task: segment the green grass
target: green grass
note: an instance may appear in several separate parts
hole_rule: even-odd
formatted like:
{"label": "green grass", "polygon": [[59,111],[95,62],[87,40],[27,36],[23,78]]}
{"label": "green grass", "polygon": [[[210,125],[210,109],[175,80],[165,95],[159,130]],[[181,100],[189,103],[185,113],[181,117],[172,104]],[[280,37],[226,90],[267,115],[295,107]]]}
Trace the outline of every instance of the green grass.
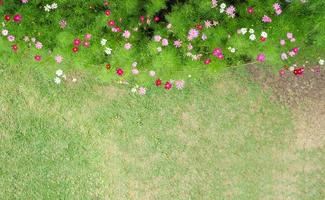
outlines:
{"label": "green grass", "polygon": [[[233,72],[225,70],[212,77],[208,72],[205,77],[194,71],[184,91],[166,91],[153,88],[143,97],[129,95],[129,89],[122,85],[103,84],[97,81],[94,74],[79,69],[77,74],[71,67],[65,71],[68,76],[73,73],[78,75],[78,83],[65,83],[57,87],[53,82],[55,68],[50,64],[45,67],[22,62],[18,64],[1,64],[0,79],[0,152],[0,199],[324,199],[324,174],[320,167],[324,162],[321,151],[316,150],[304,151],[292,148],[295,139],[294,124],[290,110],[269,101],[269,94],[261,90],[258,85],[247,80],[244,70],[238,69]],[[319,166],[308,171],[302,170],[305,165]]]}

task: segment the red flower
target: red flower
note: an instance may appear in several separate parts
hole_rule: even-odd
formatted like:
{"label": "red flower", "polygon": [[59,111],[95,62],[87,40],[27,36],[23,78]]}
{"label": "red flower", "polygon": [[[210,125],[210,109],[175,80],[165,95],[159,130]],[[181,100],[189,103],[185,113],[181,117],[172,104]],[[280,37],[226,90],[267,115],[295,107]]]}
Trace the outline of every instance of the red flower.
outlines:
{"label": "red flower", "polygon": [[159,16],[155,16],[154,19],[155,22],[159,22],[160,21],[160,17]]}
{"label": "red flower", "polygon": [[79,49],[77,48],[79,47],[73,47],[72,51],[75,53],[77,53]]}
{"label": "red flower", "polygon": [[172,88],[172,84],[170,82],[166,82],[164,87],[166,90],[170,90]]}
{"label": "red flower", "polygon": [[117,32],[121,32],[121,28],[119,26],[115,26],[115,28]]}
{"label": "red flower", "polygon": [[200,24],[196,25],[196,27],[198,30],[202,30],[203,28],[204,27]]}
{"label": "red flower", "polygon": [[75,46],[79,46],[81,42],[81,40],[77,38],[76,40],[75,38],[73,43]]}
{"label": "red flower", "polygon": [[14,21],[18,23],[22,20],[22,16],[20,14],[16,14],[13,19]]}
{"label": "red flower", "polygon": [[157,87],[161,85],[162,83],[163,82],[159,79],[158,78],[155,82],[155,84]]}
{"label": "red flower", "polygon": [[120,68],[116,70],[116,72],[118,76],[122,76],[124,73],[123,69]]}
{"label": "red flower", "polygon": [[297,76],[299,76],[303,74],[304,70],[304,68],[297,68],[292,72]]}
{"label": "red flower", "polygon": [[110,10],[106,10],[105,13],[106,16],[110,16],[111,15],[111,11]]}
{"label": "red flower", "polygon": [[41,61],[41,56],[39,55],[35,55],[34,58],[36,61]]}
{"label": "red flower", "polygon": [[115,26],[115,21],[113,20],[109,20],[108,23],[109,26]]}
{"label": "red flower", "polygon": [[261,42],[265,42],[266,40],[266,38],[261,36],[260,39]]}
{"label": "red flower", "polygon": [[15,52],[19,49],[18,48],[17,44],[16,44],[12,45],[13,52],[14,50]]}
{"label": "red flower", "polygon": [[252,7],[248,7],[247,10],[248,13],[251,14],[254,12],[254,8]]}
{"label": "red flower", "polygon": [[9,15],[5,15],[4,17],[5,21],[10,21],[10,16]]}

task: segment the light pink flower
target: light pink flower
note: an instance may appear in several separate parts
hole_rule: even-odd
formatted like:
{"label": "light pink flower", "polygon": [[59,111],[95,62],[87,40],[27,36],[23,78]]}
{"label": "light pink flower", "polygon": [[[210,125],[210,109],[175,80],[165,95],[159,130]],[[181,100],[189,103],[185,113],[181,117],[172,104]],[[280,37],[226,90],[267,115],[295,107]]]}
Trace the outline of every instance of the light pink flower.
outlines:
{"label": "light pink flower", "polygon": [[125,30],[123,34],[123,37],[127,39],[130,38],[131,34],[130,31],[126,30]]}
{"label": "light pink flower", "polygon": [[57,55],[55,58],[55,61],[59,64],[63,61],[63,57],[61,55]]}
{"label": "light pink flower", "polygon": [[154,37],[154,41],[159,42],[161,41],[161,36],[159,35],[155,35]]}
{"label": "light pink flower", "polygon": [[290,41],[293,37],[293,34],[290,32],[287,33],[287,37]]}
{"label": "light pink flower", "polygon": [[67,25],[67,22],[65,20],[61,20],[59,24],[60,24],[60,28],[64,29]]}
{"label": "light pink flower", "polygon": [[265,15],[264,15],[262,19],[263,22],[266,23],[271,23],[272,21],[273,20],[269,17]]}
{"label": "light pink flower", "polygon": [[182,90],[183,89],[185,85],[185,81],[183,80],[176,80],[175,82],[175,86],[178,90]]}
{"label": "light pink flower", "polygon": [[166,39],[162,39],[162,46],[168,46],[168,40]]}
{"label": "light pink flower", "polygon": [[281,39],[280,42],[281,45],[284,46],[286,42],[284,41],[286,40]]}
{"label": "light pink flower", "polygon": [[217,6],[218,2],[217,0],[211,0],[211,7],[214,8]]}
{"label": "light pink flower", "polygon": [[281,56],[282,61],[283,60],[287,60],[288,58],[287,54],[286,53],[282,53]]}
{"label": "light pink flower", "polygon": [[291,57],[293,57],[297,54],[293,51],[291,51],[287,54]]}
{"label": "light pink flower", "polygon": [[235,16],[235,14],[236,8],[232,5],[230,6],[226,9],[226,14],[231,17],[234,18]]}
{"label": "light pink flower", "polygon": [[188,50],[192,50],[193,48],[192,44],[188,44],[187,48],[188,46]]}
{"label": "light pink flower", "polygon": [[13,35],[9,35],[7,38],[9,42],[11,42],[15,41],[15,37]]}
{"label": "light pink flower", "polygon": [[21,2],[25,4],[28,3],[28,0],[21,0]]}
{"label": "light pink flower", "polygon": [[139,70],[135,68],[134,68],[131,70],[132,74],[137,75],[139,74]]}
{"label": "light pink flower", "polygon": [[85,35],[85,39],[88,40],[90,40],[92,36],[92,35],[88,33],[88,34]]}
{"label": "light pink flower", "polygon": [[149,70],[149,76],[154,77],[156,74],[156,72],[151,70],[150,72]]}
{"label": "light pink flower", "polygon": [[138,93],[141,95],[145,95],[146,93],[146,88],[145,87],[141,87],[138,89]]}
{"label": "light pink flower", "polygon": [[178,39],[179,40],[175,40],[174,42],[174,46],[177,48],[180,48],[182,44],[182,41]]}
{"label": "light pink flower", "polygon": [[35,47],[38,49],[42,49],[43,46],[41,42],[40,43],[39,41],[35,43]]}
{"label": "light pink flower", "polygon": [[294,37],[290,39],[291,42],[295,42],[296,40]]}
{"label": "light pink flower", "polygon": [[195,29],[190,29],[188,35],[188,39],[191,40],[198,37],[199,35],[199,31]]}
{"label": "light pink flower", "polygon": [[124,46],[125,49],[128,50],[132,48],[132,44],[128,43],[127,42]]}

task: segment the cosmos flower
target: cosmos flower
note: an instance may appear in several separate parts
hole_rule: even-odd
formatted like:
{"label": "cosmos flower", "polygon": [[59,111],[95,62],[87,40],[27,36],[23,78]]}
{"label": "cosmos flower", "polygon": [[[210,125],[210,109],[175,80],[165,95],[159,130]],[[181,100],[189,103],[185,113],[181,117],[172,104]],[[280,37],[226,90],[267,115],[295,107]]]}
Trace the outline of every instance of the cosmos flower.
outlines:
{"label": "cosmos flower", "polygon": [[144,87],[139,87],[138,91],[139,95],[145,95],[146,93],[146,88]]}
{"label": "cosmos flower", "polygon": [[199,31],[196,29],[190,29],[188,33],[188,39],[191,40],[198,37],[199,35]]}
{"label": "cosmos flower", "polygon": [[21,0],[21,2],[25,4],[28,3],[28,0]]}
{"label": "cosmos flower", "polygon": [[174,42],[174,46],[177,48],[180,48],[182,44],[182,41],[178,39],[179,40],[175,40]]}
{"label": "cosmos flower", "polygon": [[60,84],[61,83],[61,79],[58,77],[56,77],[55,76],[54,81],[56,84]]}
{"label": "cosmos flower", "polygon": [[105,46],[107,41],[106,39],[101,39],[101,42],[100,42],[102,46]]}
{"label": "cosmos flower", "polygon": [[213,8],[217,7],[217,5],[218,1],[216,0],[211,0],[211,7]]}
{"label": "cosmos flower", "polygon": [[322,59],[319,60],[319,65],[324,65],[324,60]]}
{"label": "cosmos flower", "polygon": [[11,42],[15,41],[15,37],[13,35],[9,35],[7,38],[9,42]]}
{"label": "cosmos flower", "polygon": [[155,35],[154,37],[154,41],[159,42],[161,41],[161,36],[159,35]]}
{"label": "cosmos flower", "polygon": [[56,76],[60,77],[63,76],[63,70],[59,69],[56,71]]}
{"label": "cosmos flower", "polygon": [[166,39],[162,39],[162,46],[168,46],[168,40]]}
{"label": "cosmos flower", "polygon": [[185,81],[183,80],[176,80],[175,82],[175,86],[178,90],[182,90],[183,89],[185,85]]}
{"label": "cosmos flower", "polygon": [[7,36],[9,32],[8,30],[4,29],[3,31],[2,29],[2,34],[3,36]]}
{"label": "cosmos flower", "polygon": [[156,72],[151,70],[150,72],[149,70],[149,76],[154,77],[155,77],[156,73]]}
{"label": "cosmos flower", "polygon": [[108,47],[106,47],[104,51],[107,55],[111,55],[112,51],[112,49]]}
{"label": "cosmos flower", "polygon": [[124,47],[126,50],[130,50],[132,48],[132,44],[128,43],[127,42],[124,46]]}
{"label": "cosmos flower", "polygon": [[35,43],[35,47],[38,49],[42,49],[43,46],[41,42],[40,43],[39,41]]}
{"label": "cosmos flower", "polygon": [[234,18],[235,16],[235,11],[236,11],[235,7],[232,5],[230,6],[226,9],[226,13],[229,17]]}
{"label": "cosmos flower", "polygon": [[273,20],[269,17],[265,15],[262,17],[262,22],[267,23],[271,23],[272,21]]}
{"label": "cosmos flower", "polygon": [[204,23],[206,28],[210,28],[212,25],[211,21],[210,20],[206,20]]}
{"label": "cosmos flower", "polygon": [[257,37],[253,34],[251,34],[249,38],[250,40],[254,41],[256,38]]}
{"label": "cosmos flower", "polygon": [[260,62],[264,62],[265,60],[265,56],[262,52],[260,55],[259,53],[256,59],[256,60]]}
{"label": "cosmos flower", "polygon": [[61,55],[57,55],[55,58],[55,61],[59,64],[63,61],[63,57]]}
{"label": "cosmos flower", "polygon": [[64,29],[67,25],[67,22],[64,20],[62,20],[59,22],[60,28]]}
{"label": "cosmos flower", "polygon": [[126,30],[125,30],[123,34],[123,37],[127,39],[131,36],[131,35],[130,31]]}

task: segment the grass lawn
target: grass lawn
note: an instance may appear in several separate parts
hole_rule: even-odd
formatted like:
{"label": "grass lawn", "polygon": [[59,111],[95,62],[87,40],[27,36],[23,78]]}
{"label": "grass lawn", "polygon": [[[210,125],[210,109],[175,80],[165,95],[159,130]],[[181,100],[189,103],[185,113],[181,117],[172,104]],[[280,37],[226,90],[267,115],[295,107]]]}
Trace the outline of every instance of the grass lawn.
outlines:
{"label": "grass lawn", "polygon": [[301,149],[296,146],[295,117],[290,109],[269,100],[270,91],[265,91],[257,84],[247,79],[247,72],[241,68],[234,70],[225,70],[213,76],[194,73],[183,91],[168,91],[155,89],[146,96],[132,95],[125,86],[111,84],[103,85],[85,71],[68,71],[67,75],[73,74],[79,78],[76,83],[67,82],[58,86],[53,83],[51,66],[42,68],[25,63],[17,64],[2,64],[0,74],[0,199],[171,199],[307,199],[324,199],[324,148]]}

